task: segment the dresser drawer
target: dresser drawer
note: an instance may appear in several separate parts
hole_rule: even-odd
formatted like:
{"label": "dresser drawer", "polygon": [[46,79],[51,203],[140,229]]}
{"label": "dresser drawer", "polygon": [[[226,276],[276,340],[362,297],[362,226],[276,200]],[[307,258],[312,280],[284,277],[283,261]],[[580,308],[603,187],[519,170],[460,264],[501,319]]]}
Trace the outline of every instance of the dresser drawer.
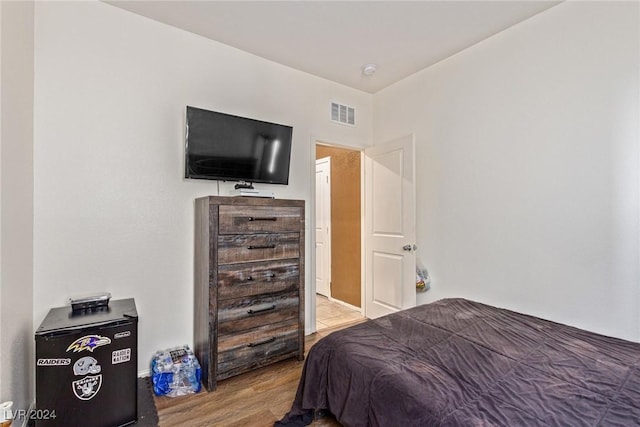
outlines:
{"label": "dresser drawer", "polygon": [[220,234],[252,233],[273,232],[296,232],[301,229],[302,209],[297,207],[250,206],[223,205],[219,207],[219,215],[218,222]]}
{"label": "dresser drawer", "polygon": [[218,369],[217,379],[223,379],[257,367],[263,366],[278,360],[297,355],[299,349],[298,326],[297,319],[264,326],[241,334],[221,335],[218,340],[218,353],[217,357]]}
{"label": "dresser drawer", "polygon": [[293,258],[298,258],[300,253],[299,246],[300,237],[298,233],[280,233],[276,234],[233,235],[220,235],[218,238],[218,265],[234,263],[269,260]]}
{"label": "dresser drawer", "polygon": [[271,261],[237,264],[229,264],[220,266],[217,274],[218,296],[219,300],[265,294],[270,294],[297,290],[299,285],[299,260],[287,260]]}
{"label": "dresser drawer", "polygon": [[218,305],[218,329],[220,336],[239,332],[270,324],[292,319],[297,319],[299,314],[299,300],[297,291],[292,293],[268,296],[240,298],[222,301]]}

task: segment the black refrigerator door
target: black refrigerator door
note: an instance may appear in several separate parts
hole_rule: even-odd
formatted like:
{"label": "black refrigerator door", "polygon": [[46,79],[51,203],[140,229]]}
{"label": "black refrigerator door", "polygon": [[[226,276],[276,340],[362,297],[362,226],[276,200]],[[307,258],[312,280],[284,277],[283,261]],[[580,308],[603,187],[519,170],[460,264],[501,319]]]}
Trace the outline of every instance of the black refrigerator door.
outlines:
{"label": "black refrigerator door", "polygon": [[36,335],[36,403],[37,413],[48,419],[36,420],[36,426],[66,426],[116,427],[134,422],[137,418],[137,318],[127,322],[115,322],[97,327],[70,331],[62,334]]}

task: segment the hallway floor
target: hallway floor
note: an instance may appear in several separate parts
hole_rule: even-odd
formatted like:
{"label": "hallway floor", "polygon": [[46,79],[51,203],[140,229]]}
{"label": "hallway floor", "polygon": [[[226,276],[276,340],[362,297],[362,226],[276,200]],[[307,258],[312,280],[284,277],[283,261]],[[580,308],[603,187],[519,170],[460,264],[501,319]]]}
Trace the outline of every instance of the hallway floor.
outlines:
{"label": "hallway floor", "polygon": [[330,300],[326,297],[316,294],[316,327],[317,331],[331,327],[361,321],[365,319],[361,314],[359,310],[355,310],[342,304]]}

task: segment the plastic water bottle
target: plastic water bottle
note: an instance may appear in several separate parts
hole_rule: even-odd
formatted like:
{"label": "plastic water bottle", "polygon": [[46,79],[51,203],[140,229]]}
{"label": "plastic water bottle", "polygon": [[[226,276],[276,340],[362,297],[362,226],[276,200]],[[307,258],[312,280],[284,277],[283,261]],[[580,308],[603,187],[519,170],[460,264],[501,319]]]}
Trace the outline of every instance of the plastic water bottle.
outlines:
{"label": "plastic water bottle", "polygon": [[187,345],[157,352],[153,358],[151,363],[153,388],[156,395],[166,395],[172,397],[195,393],[199,392],[201,388],[201,368],[199,363],[193,352]]}

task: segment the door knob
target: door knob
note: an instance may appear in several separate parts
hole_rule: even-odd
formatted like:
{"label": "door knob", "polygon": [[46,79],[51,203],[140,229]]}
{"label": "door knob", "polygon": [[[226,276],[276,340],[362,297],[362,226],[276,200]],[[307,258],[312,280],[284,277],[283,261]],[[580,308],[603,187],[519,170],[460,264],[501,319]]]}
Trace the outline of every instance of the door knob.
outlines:
{"label": "door knob", "polygon": [[401,248],[405,251],[409,251],[409,252],[413,250],[417,250],[417,245],[413,244],[413,245],[408,244],[406,245],[405,245]]}

